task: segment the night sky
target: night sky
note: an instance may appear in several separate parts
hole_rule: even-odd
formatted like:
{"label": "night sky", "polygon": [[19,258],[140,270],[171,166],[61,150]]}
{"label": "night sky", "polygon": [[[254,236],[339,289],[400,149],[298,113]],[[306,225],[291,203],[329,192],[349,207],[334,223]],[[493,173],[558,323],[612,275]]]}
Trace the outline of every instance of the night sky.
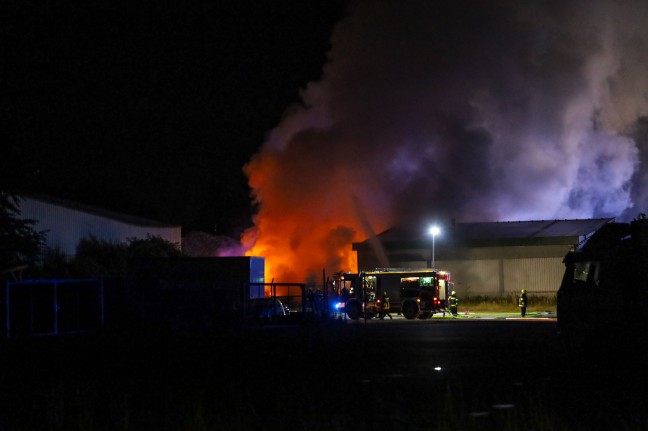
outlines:
{"label": "night sky", "polygon": [[648,7],[646,0],[530,0],[455,0],[243,1],[223,2],[128,2],[2,2],[0,40],[3,52],[2,186],[16,191],[46,193],[212,233],[241,239],[242,250],[265,257],[288,276],[296,269],[310,273],[353,267],[351,244],[395,225],[406,224],[425,233],[431,221],[477,222],[615,217],[624,222],[648,210]]}
{"label": "night sky", "polygon": [[20,193],[44,193],[183,226],[186,232],[195,229],[236,236],[251,223],[252,207],[246,178],[242,170],[290,105],[299,102],[299,93],[308,82],[320,79],[334,24],[345,14],[346,2],[338,0],[224,1],[195,1],[184,2],[84,1],[75,2],[3,1],[0,11],[0,43],[2,55],[2,114],[0,172],[0,188]]}

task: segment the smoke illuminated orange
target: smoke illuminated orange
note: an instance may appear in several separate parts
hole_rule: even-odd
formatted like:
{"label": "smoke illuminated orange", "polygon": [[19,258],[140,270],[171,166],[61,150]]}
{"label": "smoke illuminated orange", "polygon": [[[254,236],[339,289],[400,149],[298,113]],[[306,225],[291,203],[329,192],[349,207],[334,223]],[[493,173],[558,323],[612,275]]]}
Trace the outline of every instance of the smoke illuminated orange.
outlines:
{"label": "smoke illuminated orange", "polygon": [[349,176],[333,169],[323,154],[313,156],[312,146],[307,153],[298,151],[300,144],[277,151],[266,145],[250,162],[245,168],[258,208],[254,227],[243,234],[242,243],[247,250],[246,255],[265,256],[265,271],[266,283],[273,279],[277,282],[321,282],[324,272],[328,278],[336,271],[357,271],[357,259],[351,242],[365,240],[362,227],[354,213]]}
{"label": "smoke illuminated orange", "polygon": [[[352,246],[395,224],[404,225],[439,217],[473,221],[519,220],[631,216],[648,204],[648,183],[638,169],[648,154],[645,129],[648,112],[648,64],[642,55],[648,45],[648,28],[645,24],[648,3],[639,0],[624,2],[602,2],[576,8],[568,1],[546,8],[540,4],[494,8],[487,2],[473,2],[474,13],[466,15],[462,1],[439,10],[435,2],[354,2],[353,11],[335,27],[321,80],[309,83],[301,93],[301,103],[288,109],[263,146],[244,168],[258,209],[254,227],[241,238],[248,254],[266,257],[266,279],[281,282],[321,281],[322,272],[358,270]],[[479,14],[498,18],[480,21],[479,31],[465,32]],[[555,38],[543,38],[548,27],[556,31]]]}

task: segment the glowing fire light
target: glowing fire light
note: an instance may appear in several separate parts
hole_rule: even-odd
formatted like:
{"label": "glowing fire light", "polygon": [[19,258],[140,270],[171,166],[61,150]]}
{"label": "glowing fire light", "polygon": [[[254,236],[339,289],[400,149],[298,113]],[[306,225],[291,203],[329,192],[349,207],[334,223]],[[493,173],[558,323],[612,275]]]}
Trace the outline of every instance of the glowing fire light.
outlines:
{"label": "glowing fire light", "polygon": [[294,282],[314,281],[321,282],[323,269],[328,276],[338,271],[357,271],[357,262],[355,253],[351,247],[353,241],[362,240],[356,233],[358,230],[352,214],[346,214],[347,220],[332,220],[327,218],[325,213],[329,210],[314,202],[306,200],[301,204],[287,205],[285,209],[272,206],[263,207],[255,219],[256,227],[246,232],[242,242],[250,248],[245,255],[265,256],[266,260],[266,280],[271,279]]}
{"label": "glowing fire light", "polygon": [[[517,8],[504,1],[495,9],[490,2],[473,2],[471,15],[465,13],[463,2],[449,3],[440,11],[435,2],[421,1],[404,2],[359,2],[331,35],[332,47],[320,81],[311,83],[302,91],[302,104],[289,110],[245,169],[258,211],[254,226],[242,239],[248,255],[266,256],[266,277],[296,282],[340,270],[356,270],[357,262],[350,243],[364,240],[398,222],[445,210],[443,217],[472,221],[530,220],[556,218],[631,217],[648,202],[648,180],[637,170],[648,154],[648,140],[640,132],[648,123],[648,65],[643,54],[648,46],[647,3],[641,0],[622,2],[585,2],[577,9],[570,3],[523,3]],[[354,195],[360,198],[371,230],[354,209]],[[475,16],[494,17],[480,21],[474,32]]]}

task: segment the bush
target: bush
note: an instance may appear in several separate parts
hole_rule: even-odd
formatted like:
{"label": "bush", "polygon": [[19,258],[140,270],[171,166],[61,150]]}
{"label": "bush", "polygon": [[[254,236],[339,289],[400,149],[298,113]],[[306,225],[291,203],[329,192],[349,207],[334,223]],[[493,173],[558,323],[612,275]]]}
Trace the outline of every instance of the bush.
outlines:
{"label": "bush", "polygon": [[0,271],[27,264],[33,264],[41,254],[43,245],[45,244],[46,232],[42,231],[36,231],[34,227],[37,221],[33,220],[20,218],[20,199],[16,196],[7,192],[0,190]]}
{"label": "bush", "polygon": [[115,243],[95,237],[89,237],[81,240],[77,246],[76,254],[73,258],[69,258],[58,250],[52,250],[44,257],[42,267],[39,274],[40,278],[56,278],[60,277],[73,278],[79,277],[122,278],[127,275],[128,261],[132,258],[150,257],[155,258],[178,257],[183,255],[176,245],[159,237],[150,236],[145,239],[130,238],[126,243]]}
{"label": "bush", "polygon": [[127,245],[123,243],[114,243],[94,237],[90,237],[82,240],[78,244],[75,257],[72,263],[75,272],[78,276],[89,277],[122,277],[126,275],[127,265]]}
{"label": "bush", "polygon": [[177,245],[170,242],[160,237],[149,236],[145,239],[132,238],[128,240],[127,252],[129,258],[140,258],[144,257],[151,258],[157,258],[178,257],[183,256]]}

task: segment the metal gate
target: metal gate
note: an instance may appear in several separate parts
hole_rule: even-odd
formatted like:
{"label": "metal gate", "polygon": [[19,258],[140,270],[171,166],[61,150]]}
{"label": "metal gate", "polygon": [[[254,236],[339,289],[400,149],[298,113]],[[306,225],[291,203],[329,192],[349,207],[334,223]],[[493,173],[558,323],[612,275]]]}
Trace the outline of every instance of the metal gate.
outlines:
{"label": "metal gate", "polygon": [[7,282],[4,287],[4,295],[0,295],[3,302],[4,326],[2,335],[7,338],[49,335],[94,331],[104,326],[104,291],[102,279],[58,279],[56,280],[30,280],[15,282]]}

